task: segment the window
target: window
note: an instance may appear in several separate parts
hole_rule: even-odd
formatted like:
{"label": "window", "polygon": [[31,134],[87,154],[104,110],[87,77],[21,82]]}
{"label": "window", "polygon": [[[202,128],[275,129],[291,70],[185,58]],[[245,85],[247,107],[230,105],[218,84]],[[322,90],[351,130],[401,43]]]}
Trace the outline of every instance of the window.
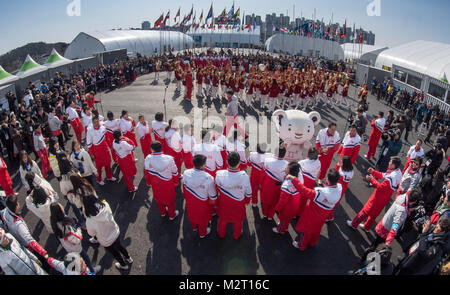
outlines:
{"label": "window", "polygon": [[398,70],[395,70],[394,77],[396,79],[402,82],[405,82],[406,80],[406,73],[402,71]]}
{"label": "window", "polygon": [[428,93],[429,94],[439,99],[444,101],[445,95],[447,90],[435,84],[431,83],[430,82]]}
{"label": "window", "polygon": [[390,67],[383,65],[382,69],[387,71],[391,71],[391,67]]}
{"label": "window", "polygon": [[407,84],[408,84],[420,90],[421,86],[422,79],[418,77],[414,76],[410,74],[408,77]]}
{"label": "window", "polygon": [[446,103],[449,104],[450,104],[450,89],[447,94]]}

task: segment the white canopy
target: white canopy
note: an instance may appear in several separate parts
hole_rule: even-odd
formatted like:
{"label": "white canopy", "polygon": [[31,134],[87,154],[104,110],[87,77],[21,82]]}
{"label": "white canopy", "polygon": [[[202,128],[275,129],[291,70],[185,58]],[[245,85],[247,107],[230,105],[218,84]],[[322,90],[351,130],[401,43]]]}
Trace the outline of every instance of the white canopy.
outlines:
{"label": "white canopy", "polygon": [[155,49],[157,54],[164,50],[164,45],[167,52],[171,48],[178,50],[188,48],[192,48],[193,44],[193,39],[187,35],[177,31],[136,30],[111,30],[107,31],[95,31],[86,33],[82,32],[73,40],[66,50],[65,57],[71,60],[90,57],[96,53],[121,49],[127,49],[127,53],[135,57],[137,53],[147,56],[155,55]]}
{"label": "white canopy", "polygon": [[276,34],[268,39],[265,44],[266,50],[271,52],[278,51],[287,52],[293,54],[300,54],[304,56],[324,57],[331,60],[340,60],[344,59],[344,53],[338,42],[315,38],[311,38],[304,36],[299,36],[284,34]]}
{"label": "white canopy", "polygon": [[387,47],[377,46],[373,45],[354,43],[346,43],[341,45],[341,46],[344,51],[344,58],[347,59],[359,59],[364,57],[367,53],[378,54],[383,51],[389,48]]}
{"label": "white canopy", "polygon": [[450,76],[450,44],[427,41],[421,40],[408,43],[384,51],[380,53],[376,61],[376,67],[382,68],[384,67],[388,67],[392,68],[393,64],[418,72],[428,75],[437,79],[441,79]]}

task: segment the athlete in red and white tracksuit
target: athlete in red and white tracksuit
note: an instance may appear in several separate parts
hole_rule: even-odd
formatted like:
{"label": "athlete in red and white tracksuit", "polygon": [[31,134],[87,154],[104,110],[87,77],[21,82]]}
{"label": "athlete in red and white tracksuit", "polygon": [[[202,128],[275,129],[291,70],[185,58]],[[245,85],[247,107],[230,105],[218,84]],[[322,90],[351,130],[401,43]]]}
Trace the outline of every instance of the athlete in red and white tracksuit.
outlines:
{"label": "athlete in red and white tracksuit", "polygon": [[340,184],[331,185],[323,187],[318,187],[312,190],[303,185],[298,178],[293,178],[292,183],[300,194],[301,198],[305,198],[310,201],[299,220],[295,228],[299,232],[299,236],[293,243],[293,245],[301,250],[305,250],[308,245],[312,247],[315,246],[319,239],[321,230],[325,222],[340,201],[341,197],[342,188]]}
{"label": "athlete in red and white tracksuit", "polygon": [[338,149],[340,145],[341,140],[338,132],[337,131],[332,135],[329,133],[328,128],[323,128],[325,129],[320,130],[317,136],[316,141],[316,148],[320,151],[319,158],[321,164],[321,168],[319,176],[320,180],[324,179],[333,159],[335,153]]}
{"label": "athlete in red and white tracksuit", "polygon": [[128,118],[122,117],[119,121],[119,123],[120,129],[123,135],[124,136],[128,138],[133,142],[135,147],[137,147],[138,144],[137,143],[136,137],[134,132],[134,128],[136,125],[136,124],[133,119],[132,120],[129,116]]}
{"label": "athlete in red and white tracksuit", "polygon": [[369,160],[375,155],[378,144],[385,127],[386,121],[384,118],[379,118],[377,119],[372,121],[371,126],[373,127],[370,135],[368,143],[369,147],[368,153],[366,154],[366,158]]}
{"label": "athlete in red and white tracksuit", "polygon": [[145,176],[147,185],[152,187],[153,196],[158,206],[159,212],[163,218],[168,212],[169,218],[173,219],[178,215],[175,209],[175,201],[176,195],[175,188],[179,183],[179,176],[177,167],[172,156],[165,155],[161,152],[154,152],[146,157],[144,166],[145,170]]}
{"label": "athlete in red and white tracksuit", "polygon": [[151,133],[151,129],[147,121],[144,121],[144,123],[140,122],[139,121],[136,127],[137,135],[139,136],[141,148],[144,155],[144,158],[151,154],[151,147],[150,147],[152,142]]}
{"label": "athlete in red and white tracksuit", "polygon": [[193,156],[198,155],[196,154],[201,154],[207,157],[206,165],[205,170],[208,173],[214,178],[216,177],[216,173],[218,170],[223,168],[223,160],[221,155],[220,150],[217,146],[211,143],[199,143],[201,144],[197,144],[193,147],[192,152]]}
{"label": "athlete in red and white tracksuit", "polygon": [[[342,191],[341,198],[344,196],[349,184],[349,183],[354,176],[354,171],[343,171],[341,166],[336,165],[334,169],[335,169],[339,172],[340,178],[338,182],[340,185],[341,183]],[[331,212],[329,218],[329,220],[333,220],[334,218],[333,212]]]}
{"label": "athlete in red and white tracksuit", "polygon": [[106,177],[108,180],[112,180],[111,158],[107,141],[106,136],[107,131],[105,127],[101,126],[95,127],[92,124],[87,130],[86,139],[86,143],[90,153],[94,158],[94,160],[98,173],[97,179],[99,183],[102,182],[102,168],[105,168]]}
{"label": "athlete in red and white tracksuit", "polygon": [[226,227],[228,223],[233,223],[234,227],[234,239],[238,239],[242,234],[242,226],[243,222],[246,218],[246,205],[250,202],[252,194],[249,176],[245,171],[241,171],[237,169],[228,168],[227,170],[222,170],[217,172],[215,182],[220,193],[218,204],[218,213],[219,217],[218,224],[218,232],[220,238],[224,238],[226,234]]}
{"label": "athlete in red and white tracksuit", "polygon": [[424,157],[424,151],[422,147],[418,147],[417,144],[415,145],[410,147],[410,148],[407,154],[407,160],[404,167],[402,172],[405,173],[405,171],[409,168],[409,164],[413,161],[418,157]]}
{"label": "athlete in red and white tracksuit", "polygon": [[350,131],[348,131],[345,136],[341,146],[340,147],[337,153],[342,158],[346,156],[350,157],[353,165],[354,165],[359,154],[361,142],[361,140],[360,136],[356,133],[352,137],[352,135]]}
{"label": "athlete in red and white tracksuit", "polygon": [[78,141],[81,143],[82,141],[82,134],[84,129],[78,114],[75,109],[72,106],[68,106],[70,107],[67,107],[66,112],[68,115],[69,119],[74,131]]}
{"label": "athlete in red and white tracksuit", "polygon": [[248,159],[248,162],[252,168],[251,170],[250,179],[251,186],[252,190],[252,204],[257,206],[258,202],[258,194],[260,187],[261,183],[260,185],[262,166],[263,164],[266,159],[273,156],[272,154],[268,153],[261,154],[256,152],[251,152]]}
{"label": "athlete in red and white tracksuit", "polygon": [[275,207],[275,211],[278,212],[279,223],[276,229],[278,233],[284,234],[287,230],[292,219],[298,215],[301,197],[298,191],[293,184],[291,180],[285,180],[281,188],[281,192],[279,200]]}
{"label": "athlete in red and white tracksuit", "polygon": [[180,141],[181,142],[182,150],[182,155],[184,164],[186,169],[192,169],[194,168],[193,159],[193,153],[192,155],[193,148],[196,144],[195,138],[189,134],[183,134]]}
{"label": "athlete in red and white tracksuit", "polygon": [[300,169],[300,173],[301,173],[304,180],[304,185],[308,188],[313,189],[316,185],[316,181],[318,176],[321,169],[321,162],[318,160],[310,160],[309,158],[304,160],[299,161]]}
{"label": "athlete in red and white tracksuit", "polygon": [[36,130],[33,132],[33,136],[34,148],[41,162],[42,167],[41,171],[44,178],[48,178],[48,172],[51,171],[49,159],[48,161],[48,154],[44,138],[41,133]]}
{"label": "athlete in red and white tracksuit", "polygon": [[113,161],[116,163],[118,162],[118,158],[116,153],[114,149],[113,148],[113,143],[114,139],[113,135],[114,131],[119,130],[120,128],[120,124],[119,119],[112,119],[114,120],[109,120],[105,121],[104,125],[106,129],[106,138],[109,149],[110,149]]}
{"label": "athlete in red and white tracksuit", "polygon": [[260,182],[261,186],[260,192],[260,196],[262,204],[262,214],[270,220],[272,219],[275,213],[275,207],[278,202],[280,195],[281,189],[281,185],[277,185],[276,183],[282,183],[286,175],[285,170],[288,164],[288,162],[275,156],[274,156],[267,159],[263,162],[263,166],[261,174]]}
{"label": "athlete in red and white tracksuit", "polygon": [[[239,154],[240,158],[240,164],[239,169],[242,171],[246,170],[248,166],[246,158],[245,145],[238,140],[237,139],[233,142],[231,142],[227,141],[226,146],[227,157],[228,159],[228,155],[232,152],[236,152]],[[227,166],[224,168],[228,168],[228,163],[224,162]]]}
{"label": "athlete in red and white tracksuit", "polygon": [[130,193],[137,191],[136,187],[134,185],[134,176],[136,175],[137,171],[135,164],[135,160],[133,152],[136,148],[133,141],[126,137],[122,136],[119,142],[113,141],[113,147],[118,157],[118,163],[120,168],[123,175],[124,180]]}
{"label": "athlete in red and white tracksuit", "polygon": [[165,139],[167,146],[167,150],[166,154],[172,156],[174,159],[179,173],[181,173],[181,166],[183,162],[182,150],[181,141],[181,137],[179,133],[176,129],[171,128],[171,129],[166,132],[165,135]]}
{"label": "athlete in red and white tracksuit", "polygon": [[202,170],[196,169],[189,169],[184,172],[182,181],[183,185],[184,199],[185,197],[187,216],[191,223],[193,230],[198,230],[200,238],[207,235],[208,224],[211,220],[210,205],[217,200],[217,194],[214,181],[211,175]]}
{"label": "athlete in red and white tracksuit", "polygon": [[[360,212],[358,214],[351,223],[352,228],[357,228],[359,224],[367,219],[365,223],[364,228],[366,231],[370,230],[375,220],[387,204],[389,201],[394,191],[396,191],[400,182],[402,178],[401,169],[397,169],[393,171],[388,170],[386,173],[382,173],[373,169],[372,175],[375,177],[370,178],[370,182],[375,188],[375,190]],[[380,183],[375,179],[381,179],[384,181]]]}
{"label": "athlete in red and white tracksuit", "polygon": [[163,152],[167,152],[167,145],[165,139],[165,130],[168,125],[168,123],[167,122],[159,121],[154,120],[153,122],[152,120],[152,130],[154,134],[155,138],[155,140],[160,142],[162,145],[162,150]]}
{"label": "athlete in red and white tracksuit", "polygon": [[7,169],[6,163],[4,162],[3,158],[0,157],[0,184],[3,189],[5,192],[6,196],[10,196],[15,194],[14,193],[12,186],[12,181],[10,177],[10,175]]}
{"label": "athlete in red and white tracksuit", "polygon": [[[309,158],[299,162],[300,168],[299,179],[303,179],[302,182],[308,188],[313,190],[316,185],[316,181],[321,169],[321,163],[318,159],[316,160],[310,160]],[[303,212],[306,207],[308,199],[302,197],[299,202],[298,211],[297,216],[301,216]]]}
{"label": "athlete in red and white tracksuit", "polygon": [[216,132],[213,143],[220,149],[220,153],[222,157],[223,162],[226,167],[227,163],[227,159],[228,155],[226,150],[227,142],[228,144],[228,139],[222,134],[220,134]]}

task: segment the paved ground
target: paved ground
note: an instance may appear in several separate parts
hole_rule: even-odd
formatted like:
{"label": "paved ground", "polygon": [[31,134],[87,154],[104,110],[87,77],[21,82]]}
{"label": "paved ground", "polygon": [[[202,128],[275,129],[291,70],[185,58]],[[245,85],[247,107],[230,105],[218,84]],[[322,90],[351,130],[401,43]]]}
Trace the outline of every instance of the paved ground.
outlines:
{"label": "paved ground", "polygon": [[[271,231],[275,223],[261,220],[261,208],[248,207],[243,237],[239,241],[232,240],[232,228],[228,226],[228,233],[226,239],[220,240],[216,231],[217,217],[213,219],[213,232],[205,239],[201,240],[192,231],[186,216],[182,194],[179,189],[175,207],[180,211],[180,216],[173,222],[161,218],[156,205],[143,177],[143,157],[140,147],[135,154],[139,160],[137,164],[138,170],[135,182],[139,189],[132,201],[122,180],[118,183],[109,183],[104,187],[95,186],[99,195],[109,202],[121,231],[121,239],[135,261],[129,274],[182,274],[320,274],[345,274],[348,270],[356,268],[361,254],[375,236],[375,232],[352,231],[345,223],[347,219],[352,219],[359,211],[372,192],[363,179],[367,170],[372,165],[361,156],[357,159],[355,177],[351,182],[345,196],[335,212],[335,221],[324,226],[317,246],[304,252],[299,251],[291,246],[291,240],[297,236],[293,228],[297,219],[293,221],[288,234],[280,237]],[[113,111],[117,117],[123,109],[127,109],[132,117],[136,119],[139,113],[143,113],[150,122],[157,111],[162,111],[165,85],[162,80],[166,74],[162,72],[159,84],[151,85],[154,75],[147,75],[140,77],[130,86],[96,97],[102,98],[105,117],[108,110]],[[32,231],[33,236],[48,250],[50,255],[57,258],[63,257],[65,253],[54,236],[49,236],[42,223],[24,207],[22,212]],[[169,118],[182,115],[192,118],[194,113],[194,105],[204,109],[203,114],[206,115],[205,101],[193,100],[193,106],[174,96],[175,84],[170,84],[167,93],[167,114]],[[113,266],[113,257],[101,247],[89,245],[85,238],[85,247],[93,261],[104,268],[103,274],[120,274]],[[331,121],[337,122],[339,133],[343,136],[349,109],[339,107],[335,109],[321,106],[318,110],[322,116],[321,129]],[[370,108],[368,114],[370,120],[380,110],[389,108],[370,97]],[[208,110],[209,115],[223,116],[225,105],[218,102]],[[17,172],[12,175],[16,190],[20,192],[20,203],[24,205],[25,191],[22,187],[19,191],[20,180]],[[393,243],[393,258],[399,256],[401,252],[398,242]],[[54,177],[50,182],[59,193],[58,181]],[[403,161],[410,144],[405,143],[402,151]],[[367,143],[363,143],[360,156],[368,151]],[[119,168],[113,166],[114,175],[119,178]],[[356,90],[351,87],[349,96],[354,97]],[[416,139],[416,135],[411,133],[410,142]],[[367,134],[371,133],[368,127]]]}

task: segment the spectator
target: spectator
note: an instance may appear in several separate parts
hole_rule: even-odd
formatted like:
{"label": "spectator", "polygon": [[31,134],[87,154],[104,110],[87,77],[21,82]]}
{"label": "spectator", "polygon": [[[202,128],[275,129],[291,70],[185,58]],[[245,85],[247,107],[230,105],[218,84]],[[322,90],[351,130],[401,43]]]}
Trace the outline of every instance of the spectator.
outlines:
{"label": "spectator", "polygon": [[101,201],[93,195],[88,195],[83,198],[83,212],[86,217],[86,225],[89,235],[95,237],[99,244],[106,248],[106,250],[112,254],[118,262],[115,263],[116,268],[120,270],[128,270],[131,268],[127,264],[132,264],[133,260],[127,251],[122,245],[120,241],[120,231],[118,226],[113,217],[111,209],[109,205],[106,201]]}
{"label": "spectator", "polygon": [[426,166],[422,173],[423,176],[427,174],[432,175],[434,174],[441,165],[443,160],[444,160],[444,154],[441,143],[437,143],[432,150],[428,151],[425,155],[426,160],[425,162],[425,166]]}

